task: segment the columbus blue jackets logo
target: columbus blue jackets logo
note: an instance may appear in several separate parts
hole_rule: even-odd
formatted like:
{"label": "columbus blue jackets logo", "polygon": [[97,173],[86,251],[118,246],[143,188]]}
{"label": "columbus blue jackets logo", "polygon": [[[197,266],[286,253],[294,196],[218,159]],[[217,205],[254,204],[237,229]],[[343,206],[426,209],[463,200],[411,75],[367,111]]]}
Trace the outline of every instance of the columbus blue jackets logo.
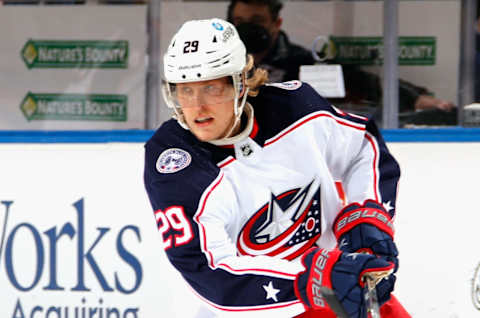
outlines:
{"label": "columbus blue jackets logo", "polygon": [[258,255],[265,255],[272,256],[289,260],[296,258],[313,245],[321,235],[321,208],[320,187],[313,181],[303,188],[290,190],[276,196],[272,193],[269,201],[261,208],[248,220],[239,234],[237,242],[237,247],[239,254],[255,256]]}
{"label": "columbus blue jackets logo", "polygon": [[156,165],[157,170],[161,173],[173,173],[183,169],[188,166],[191,162],[191,155],[187,152],[181,149],[177,148],[171,148],[162,152],[157,160]]}

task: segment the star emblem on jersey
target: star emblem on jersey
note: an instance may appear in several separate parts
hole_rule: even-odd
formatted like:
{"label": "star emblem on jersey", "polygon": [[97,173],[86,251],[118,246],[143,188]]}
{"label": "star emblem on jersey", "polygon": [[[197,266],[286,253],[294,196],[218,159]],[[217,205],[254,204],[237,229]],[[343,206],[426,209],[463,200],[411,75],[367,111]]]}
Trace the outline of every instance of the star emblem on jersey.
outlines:
{"label": "star emblem on jersey", "polygon": [[393,207],[391,204],[391,201],[386,201],[388,202],[384,202],[383,205],[383,206],[387,212],[390,212],[391,209],[392,211]]}
{"label": "star emblem on jersey", "polygon": [[275,289],[271,280],[268,285],[264,285],[262,286],[266,293],[266,299],[272,299],[276,302],[278,302],[277,296],[276,296],[280,290],[280,289]]}
{"label": "star emblem on jersey", "polygon": [[237,244],[237,249],[241,255],[264,255],[273,256],[290,260],[295,258],[300,255],[315,243],[320,236],[321,232],[321,211],[320,188],[315,179],[302,188],[293,189],[276,196],[272,193],[269,201],[256,212],[245,224],[238,237]]}

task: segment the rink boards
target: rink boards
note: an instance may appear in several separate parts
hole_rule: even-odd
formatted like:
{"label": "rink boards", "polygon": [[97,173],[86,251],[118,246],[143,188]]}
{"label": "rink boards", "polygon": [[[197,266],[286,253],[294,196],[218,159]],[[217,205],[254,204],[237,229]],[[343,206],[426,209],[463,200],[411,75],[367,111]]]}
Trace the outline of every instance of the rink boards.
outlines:
{"label": "rink boards", "polygon": [[[151,135],[149,131],[132,132],[48,133],[0,133],[0,269],[1,317],[58,318],[71,317],[211,317],[167,261],[161,249],[153,215],[143,184],[143,143]],[[480,263],[477,234],[480,217],[477,212],[478,182],[480,178],[480,133],[475,130],[443,130],[419,132],[386,131],[385,135],[390,149],[400,163],[402,171],[397,206],[396,237],[400,252],[400,267],[395,294],[414,317],[472,317],[480,315],[480,279],[476,270]]]}

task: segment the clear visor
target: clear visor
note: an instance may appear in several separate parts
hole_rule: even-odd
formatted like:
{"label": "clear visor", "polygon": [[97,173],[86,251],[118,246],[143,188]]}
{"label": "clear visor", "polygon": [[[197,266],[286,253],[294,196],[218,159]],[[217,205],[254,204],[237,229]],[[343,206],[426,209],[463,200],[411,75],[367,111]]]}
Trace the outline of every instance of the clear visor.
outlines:
{"label": "clear visor", "polygon": [[235,90],[233,84],[226,80],[225,81],[213,80],[211,81],[205,81],[186,83],[179,83],[175,84],[171,83],[164,83],[167,87],[169,98],[175,107],[192,107],[208,105],[215,105],[235,100]]}

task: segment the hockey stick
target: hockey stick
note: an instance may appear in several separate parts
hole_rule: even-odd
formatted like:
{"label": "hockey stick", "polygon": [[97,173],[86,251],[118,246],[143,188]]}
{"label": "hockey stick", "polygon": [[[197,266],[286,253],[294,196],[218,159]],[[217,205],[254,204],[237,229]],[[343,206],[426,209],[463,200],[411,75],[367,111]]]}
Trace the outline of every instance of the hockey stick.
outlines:
{"label": "hockey stick", "polygon": [[376,283],[374,278],[370,276],[366,275],[364,277],[364,283],[365,281],[367,287],[365,293],[365,299],[367,310],[367,315],[370,314],[370,318],[381,318],[376,289]]}
{"label": "hockey stick", "polygon": [[368,273],[364,275],[362,279],[366,284],[367,288],[366,289],[365,298],[367,309],[367,314],[370,313],[370,318],[381,318],[379,306],[376,289],[376,285],[381,282],[382,279],[386,278],[393,273],[394,269],[389,269],[391,270],[372,272]]}
{"label": "hockey stick", "polygon": [[[365,274],[362,278],[366,285],[365,292],[365,300],[367,311],[367,315],[369,312],[371,318],[381,318],[376,290],[376,285],[384,278],[390,275],[394,271],[392,270],[376,272],[372,272]],[[324,298],[327,302],[329,306],[332,310],[336,314],[338,318],[349,318],[348,314],[333,290],[326,287],[321,287],[320,290]]]}
{"label": "hockey stick", "polygon": [[338,318],[349,318],[348,314],[332,289],[323,286],[321,287],[320,288],[321,294],[328,304],[330,308],[335,313]]}

